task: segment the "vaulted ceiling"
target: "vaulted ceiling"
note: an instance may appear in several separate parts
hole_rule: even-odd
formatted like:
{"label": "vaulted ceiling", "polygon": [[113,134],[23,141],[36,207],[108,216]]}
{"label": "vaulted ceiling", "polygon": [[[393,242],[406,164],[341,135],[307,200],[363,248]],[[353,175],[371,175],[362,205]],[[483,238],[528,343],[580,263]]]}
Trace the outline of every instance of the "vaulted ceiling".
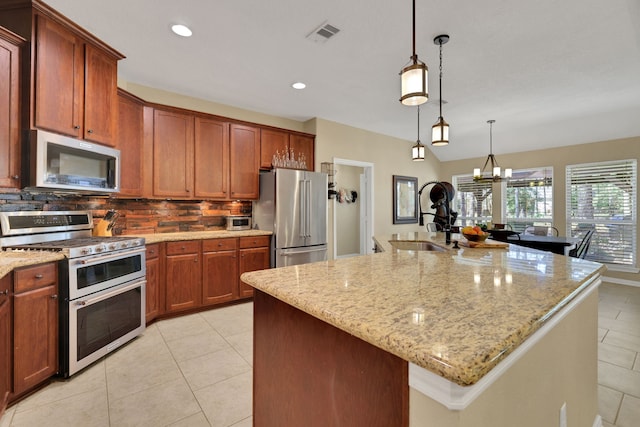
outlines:
{"label": "vaulted ceiling", "polygon": [[[47,3],[127,56],[119,65],[119,74],[124,80],[246,109],[302,121],[318,117],[414,142],[417,136],[417,109],[399,104],[399,72],[412,54],[411,1],[365,0],[81,0],[45,0]],[[438,117],[438,48],[432,40],[441,33],[452,37],[443,49],[443,116],[451,125],[450,145],[431,149],[441,161],[486,156],[489,146],[488,119],[496,119],[493,129],[494,154],[516,152],[636,136],[640,136],[640,0],[541,0],[521,2],[502,0],[468,0],[452,1],[416,0],[416,52],[429,66],[430,101],[421,107],[421,141],[429,145],[431,127]],[[325,21],[341,31],[324,43],[306,38]],[[173,23],[187,24],[194,31],[191,38],[180,38],[169,30]],[[304,81],[308,88],[300,91],[290,88],[293,82]]]}

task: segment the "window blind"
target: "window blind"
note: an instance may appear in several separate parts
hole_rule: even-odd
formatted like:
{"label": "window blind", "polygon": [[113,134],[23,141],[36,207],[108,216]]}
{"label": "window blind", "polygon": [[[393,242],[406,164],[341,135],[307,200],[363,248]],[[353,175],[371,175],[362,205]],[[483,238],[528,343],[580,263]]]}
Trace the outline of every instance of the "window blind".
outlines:
{"label": "window blind", "polygon": [[469,175],[457,175],[452,178],[452,184],[456,190],[452,205],[452,209],[458,213],[458,219],[455,225],[468,226],[491,221],[492,215],[492,182],[473,181],[473,177],[470,173]]}
{"label": "window blind", "polygon": [[637,159],[625,160],[566,166],[567,224],[567,235],[581,237],[588,229],[595,230],[587,255],[587,259],[604,263],[635,267],[637,258],[636,254],[637,212]]}
{"label": "window blind", "polygon": [[528,226],[538,225],[553,226],[553,170],[550,166],[530,169],[514,170],[512,178],[506,183],[506,197],[502,198],[506,221],[510,224],[514,230],[522,232]]}

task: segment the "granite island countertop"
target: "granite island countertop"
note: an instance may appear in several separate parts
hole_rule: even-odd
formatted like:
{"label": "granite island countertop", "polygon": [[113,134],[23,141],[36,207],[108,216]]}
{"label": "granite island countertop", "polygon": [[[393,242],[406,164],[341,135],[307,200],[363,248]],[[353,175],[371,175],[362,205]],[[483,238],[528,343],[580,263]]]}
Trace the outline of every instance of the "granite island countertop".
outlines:
{"label": "granite island countertop", "polygon": [[46,251],[0,251],[0,279],[15,269],[21,267],[56,261],[64,259],[64,255],[60,252]]}
{"label": "granite island countertop", "polygon": [[271,236],[273,233],[269,231],[250,229],[252,230],[228,231],[224,230],[208,231],[199,231],[177,232],[166,233],[144,234],[131,234],[130,237],[140,237],[145,239],[146,244],[160,243],[174,241],[197,240],[224,238],[249,237],[260,236]]}
{"label": "granite island countertop", "polygon": [[[453,248],[444,244],[444,233],[405,233],[397,235],[376,236],[375,240],[385,252],[349,258],[246,273],[241,276],[243,281],[313,316],[457,384],[464,386],[474,384],[536,331],[551,317],[580,293],[606,268],[601,264],[513,245],[506,248]],[[389,244],[389,240],[428,241],[446,248],[444,252],[396,250]],[[462,237],[454,234],[452,241]]]}

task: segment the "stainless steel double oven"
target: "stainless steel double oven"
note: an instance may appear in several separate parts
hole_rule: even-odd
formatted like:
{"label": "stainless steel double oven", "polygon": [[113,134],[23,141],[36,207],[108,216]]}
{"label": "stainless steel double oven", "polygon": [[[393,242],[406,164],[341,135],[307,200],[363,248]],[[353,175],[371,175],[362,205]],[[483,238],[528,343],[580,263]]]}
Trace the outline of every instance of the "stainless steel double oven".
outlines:
{"label": "stainless steel double oven", "polygon": [[11,212],[0,213],[0,225],[2,229],[0,244],[3,250],[50,250],[63,252],[66,258],[59,264],[60,324],[60,374],[67,378],[142,333],[145,328],[145,294],[146,290],[145,249],[144,239],[132,237],[91,237],[92,218],[90,212],[44,212]]}

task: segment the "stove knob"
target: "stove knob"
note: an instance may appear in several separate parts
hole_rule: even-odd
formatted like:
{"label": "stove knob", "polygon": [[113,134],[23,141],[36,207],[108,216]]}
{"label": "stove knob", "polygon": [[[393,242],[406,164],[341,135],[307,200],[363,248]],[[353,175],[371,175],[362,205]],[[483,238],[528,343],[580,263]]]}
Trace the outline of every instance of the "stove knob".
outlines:
{"label": "stove knob", "polygon": [[81,251],[81,253],[82,255],[86,255],[91,254],[91,249],[89,248],[83,248]]}
{"label": "stove knob", "polygon": [[114,243],[113,243],[109,245],[108,248],[108,249],[112,251],[117,249],[117,245]]}
{"label": "stove knob", "polygon": [[126,248],[129,247],[129,242],[125,241],[121,243],[122,247],[122,248]]}
{"label": "stove knob", "polygon": [[99,253],[104,251],[106,248],[103,246],[100,245],[95,247],[95,251]]}

